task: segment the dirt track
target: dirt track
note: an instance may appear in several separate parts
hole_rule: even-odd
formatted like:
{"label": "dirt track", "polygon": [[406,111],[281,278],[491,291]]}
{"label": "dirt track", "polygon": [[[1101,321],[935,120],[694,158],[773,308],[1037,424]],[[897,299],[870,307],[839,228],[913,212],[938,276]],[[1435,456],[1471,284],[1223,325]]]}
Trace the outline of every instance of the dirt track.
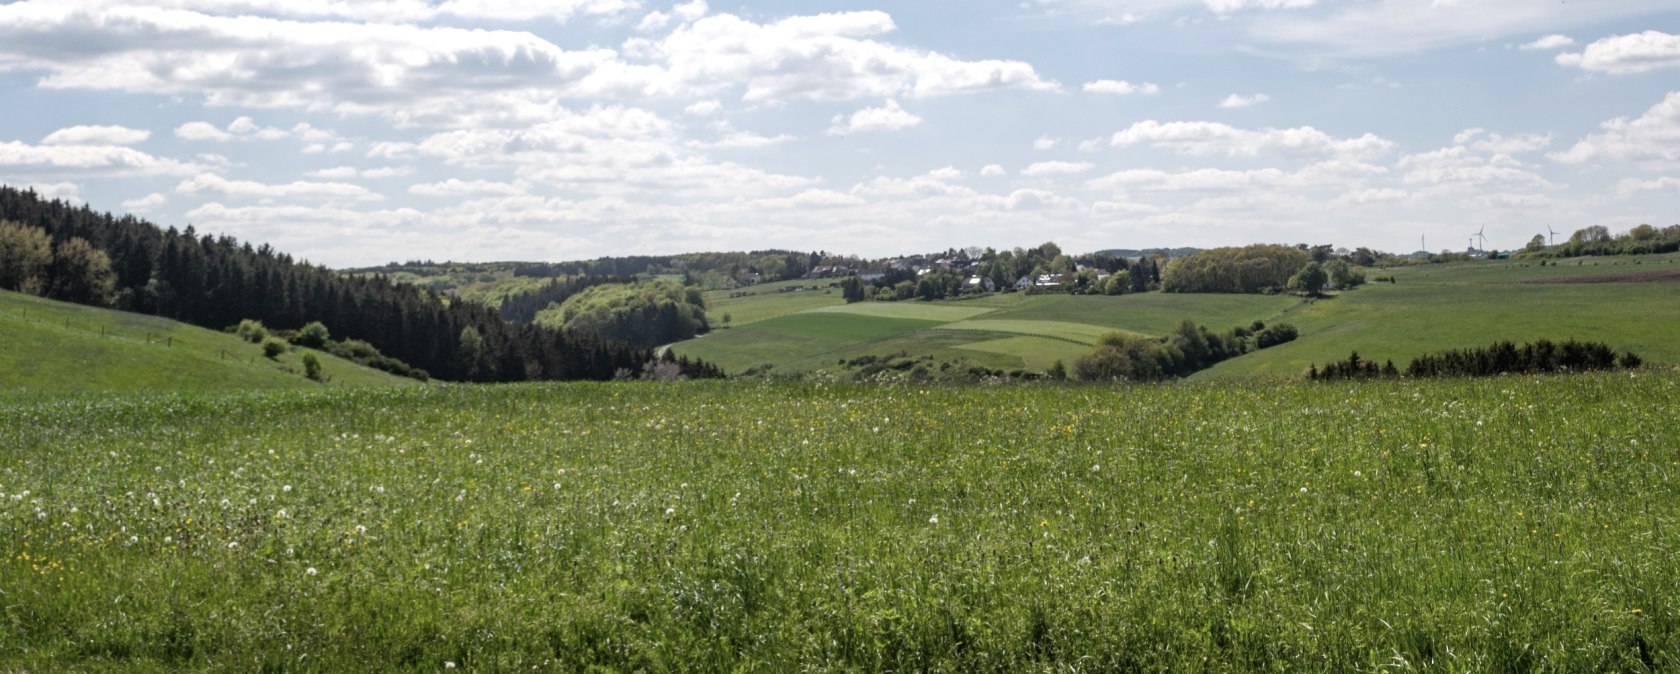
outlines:
{"label": "dirt track", "polygon": [[1657,282],[1680,282],[1680,269],[1665,269],[1615,274],[1599,274],[1529,281],[1525,283],[1540,284],[1575,284],[1598,283],[1634,283]]}

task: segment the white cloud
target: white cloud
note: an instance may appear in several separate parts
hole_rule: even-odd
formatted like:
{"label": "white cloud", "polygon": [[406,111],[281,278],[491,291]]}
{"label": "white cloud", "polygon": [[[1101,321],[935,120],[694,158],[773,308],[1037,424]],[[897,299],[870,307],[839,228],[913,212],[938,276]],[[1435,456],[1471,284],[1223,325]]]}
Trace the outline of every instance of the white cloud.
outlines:
{"label": "white cloud", "polygon": [[858,110],[849,116],[839,114],[833,118],[831,126],[825,133],[832,136],[864,132],[883,131],[895,131],[916,126],[923,122],[921,118],[904,110],[897,102],[889,99],[882,107]]}
{"label": "white cloud", "polygon": [[900,47],[871,39],[897,29],[890,15],[876,10],[797,16],[761,25],[729,14],[709,16],[679,28],[658,45],[657,52],[668,65],[668,78],[684,89],[698,93],[742,86],[744,101],[769,102],[799,99],[839,101],[863,98],[923,97],[997,89],[1056,90],[1057,84],[1040,78],[1029,63],[997,60],[963,61],[938,53]]}
{"label": "white cloud", "polygon": [[1562,53],[1556,56],[1556,62],[1564,66],[1581,68],[1585,70],[1619,75],[1640,73],[1663,69],[1680,67],[1680,36],[1652,30],[1639,33],[1603,38],[1588,45],[1581,53]]}
{"label": "white cloud", "polygon": [[1673,92],[1638,118],[1619,117],[1600,124],[1602,131],[1588,136],[1566,151],[1547,155],[1553,160],[1570,164],[1576,164],[1599,159],[1609,159],[1670,164],[1680,160],[1680,92]]}
{"label": "white cloud", "polygon": [[193,164],[155,156],[127,147],[99,145],[74,145],[34,146],[18,142],[0,142],[0,167],[7,170],[46,173],[67,173],[91,175],[182,175],[198,172],[202,168]]}
{"label": "white cloud", "polygon": [[383,167],[364,170],[360,173],[361,177],[376,179],[407,176],[413,173],[412,167],[403,166],[401,167]]}
{"label": "white cloud", "polygon": [[426,184],[417,184],[408,188],[409,193],[422,196],[443,197],[456,197],[482,195],[521,195],[527,192],[524,185],[519,184],[477,180],[464,181],[453,178],[441,182]]}
{"label": "white cloud", "polygon": [[1207,7],[1218,13],[1228,13],[1251,9],[1295,9],[1311,7],[1317,5],[1317,0],[1204,0]]}
{"label": "white cloud", "polygon": [[1553,190],[1559,187],[1533,171],[1530,167],[1506,155],[1483,156],[1461,146],[1403,156],[1396,166],[1404,172],[1402,183],[1431,189],[1433,194],[1474,195],[1501,192],[1528,192]]}
{"label": "white cloud", "polygon": [[660,11],[654,11],[644,16],[639,22],[636,28],[637,32],[654,32],[662,29],[668,26],[672,19],[670,14]]}
{"label": "white cloud", "polygon": [[716,140],[708,142],[697,142],[691,143],[697,147],[715,149],[751,149],[765,147],[785,143],[796,139],[792,135],[780,134],[774,136],[766,136],[750,132],[736,131]]}
{"label": "white cloud", "polygon": [[320,178],[332,180],[339,180],[359,177],[368,178],[384,178],[405,176],[412,173],[413,169],[409,167],[384,167],[362,170],[347,166],[334,167],[309,171],[305,175],[315,178]]}
{"label": "white cloud", "polygon": [[1507,137],[1497,133],[1490,133],[1481,128],[1470,128],[1455,134],[1453,144],[1463,146],[1481,152],[1496,154],[1513,155],[1541,150],[1549,146],[1553,140],[1551,134],[1527,134],[1511,137]]}
{"label": "white cloud", "polygon": [[61,200],[72,203],[82,202],[79,192],[79,185],[68,182],[56,182],[54,183],[34,183],[18,186],[23,189],[32,190],[41,197],[48,200]]}
{"label": "white cloud", "polygon": [[228,180],[215,174],[203,173],[177,184],[175,192],[188,195],[218,194],[233,197],[260,199],[265,201],[281,199],[287,200],[312,199],[332,202],[343,201],[376,201],[384,198],[360,186],[346,183],[297,181],[285,184],[269,184],[239,180]]}
{"label": "white cloud", "polygon": [[174,135],[178,138],[191,141],[207,141],[224,142],[234,139],[233,134],[224,131],[206,122],[195,121],[183,124],[175,128]]}
{"label": "white cloud", "polygon": [[[196,121],[182,124],[174,130],[174,135],[182,140],[224,142],[236,140],[278,140],[288,138],[293,133],[277,128],[260,126],[249,116],[239,116],[221,130],[208,122]],[[333,137],[331,133],[300,123],[294,127],[308,139],[315,140],[325,140]]]}
{"label": "white cloud", "polygon": [[131,145],[143,142],[151,136],[149,131],[117,126],[84,125],[65,128],[52,132],[41,141],[41,145],[91,145],[120,146]]}
{"label": "white cloud", "polygon": [[685,107],[684,112],[690,115],[703,117],[712,115],[718,112],[722,109],[722,104],[718,101],[714,99],[696,102]]}
{"label": "white cloud", "polygon": [[1394,148],[1394,143],[1369,133],[1357,138],[1335,138],[1310,126],[1285,129],[1266,128],[1257,131],[1242,129],[1215,122],[1161,122],[1146,120],[1110,137],[1111,146],[1122,147],[1141,144],[1175,151],[1181,154],[1196,156],[1226,155],[1232,157],[1252,157],[1267,153],[1310,156],[1339,156],[1360,157],[1384,154]]}
{"label": "white cloud", "polygon": [[1532,51],[1537,50],[1553,50],[1569,46],[1574,44],[1574,40],[1567,36],[1559,34],[1551,34],[1520,46],[1519,49]]}
{"label": "white cloud", "polygon": [[1084,92],[1089,93],[1124,95],[1140,94],[1145,95],[1153,95],[1159,93],[1160,87],[1153,83],[1144,83],[1135,85],[1129,82],[1103,79],[1085,83],[1082,88]]}
{"label": "white cloud", "polygon": [[1272,100],[1269,95],[1262,93],[1258,93],[1248,96],[1244,96],[1233,93],[1228,96],[1219,103],[1219,107],[1227,109],[1247,108],[1257,104],[1266,102]]}
{"label": "white cloud", "polygon": [[1330,56],[1367,58],[1419,52],[1461,45],[1481,43],[1517,35],[1554,32],[1596,26],[1622,19],[1659,15],[1673,11],[1672,0],[1619,0],[1599,2],[1538,2],[1531,0],[1371,0],[1327,5],[1321,13],[1277,13],[1258,16],[1244,28],[1252,38],[1266,42],[1298,45]]}
{"label": "white cloud", "polygon": [[1061,140],[1044,134],[1034,141],[1033,148],[1039,151],[1046,151],[1055,148]]}
{"label": "white cloud", "polygon": [[1067,175],[1087,172],[1094,168],[1094,164],[1086,162],[1045,161],[1031,164],[1019,173],[1023,176],[1034,176]]}
{"label": "white cloud", "polygon": [[705,16],[709,10],[708,3],[704,0],[690,0],[692,1],[677,5],[672,8],[672,12],[684,22],[693,22]]}
{"label": "white cloud", "polygon": [[1673,192],[1680,196],[1680,178],[1665,176],[1649,180],[1643,180],[1636,178],[1627,178],[1618,182],[1615,188],[1615,192],[1618,197],[1624,199],[1629,198],[1643,192]]}
{"label": "white cloud", "polygon": [[1004,167],[998,164],[990,164],[983,167],[980,172],[980,175],[985,177],[1002,176],[1008,174]]}
{"label": "white cloud", "polygon": [[154,192],[142,197],[121,201],[122,210],[133,213],[143,213],[151,211],[161,206],[167,202],[167,197],[163,194]]}

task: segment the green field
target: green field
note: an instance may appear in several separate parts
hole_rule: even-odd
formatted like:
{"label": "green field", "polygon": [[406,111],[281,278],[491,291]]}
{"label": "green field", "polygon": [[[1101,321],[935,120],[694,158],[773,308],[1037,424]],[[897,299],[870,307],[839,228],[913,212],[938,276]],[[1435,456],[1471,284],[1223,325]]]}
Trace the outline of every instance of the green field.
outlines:
{"label": "green field", "polygon": [[[137,389],[191,390],[261,388],[315,388],[323,385],[303,377],[302,349],[286,353],[273,360],[263,357],[261,347],[231,334],[208,330],[161,318],[51,301],[19,293],[0,291],[0,392],[85,391]],[[418,382],[355,364],[323,352],[315,352],[330,379],[326,386],[367,386],[412,385]]]}
{"label": "green field", "polygon": [[[843,300],[838,290],[827,288],[825,282],[801,281],[790,281],[756,285],[738,289],[710,291],[705,294],[708,320],[713,326],[725,325],[721,319],[726,313],[731,317],[728,326],[745,326],[760,321],[806,310],[841,304]],[[800,287],[798,291],[781,291]],[[814,290],[813,285],[824,286]]]}
{"label": "green field", "polygon": [[[1307,301],[1294,296],[1147,293],[1117,296],[997,294],[946,302],[863,302],[845,305],[826,295],[821,303],[804,304],[766,294],[735,299],[733,310],[757,318],[753,323],[675,346],[678,353],[714,362],[733,373],[769,365],[773,373],[796,374],[835,370],[838,359],[897,354],[933,357],[937,362],[1005,370],[1043,371],[1056,361],[1071,362],[1088,351],[1048,342],[1090,346],[1111,330],[1164,336],[1186,318],[1218,332],[1260,321],[1293,323],[1302,335],[1296,342],[1232,359],[1195,375],[1198,380],[1298,377],[1310,364],[1345,359],[1350,352],[1403,366],[1412,358],[1427,353],[1484,346],[1500,338],[1522,343],[1539,339],[1604,341],[1617,351],[1632,351],[1655,363],[1680,363],[1680,303],[1672,300],[1680,288],[1676,278],[1627,283],[1536,283],[1592,276],[1651,275],[1680,271],[1680,255],[1565,260],[1556,265],[1525,261],[1485,261],[1370,270],[1370,276],[1395,276],[1397,283],[1371,283],[1326,299]],[[816,337],[805,331],[787,330],[778,320],[801,324],[806,315],[841,314],[855,318],[846,336]],[[908,318],[932,322],[925,331],[905,332],[902,325],[884,326],[871,338],[870,321]]]}
{"label": "green field", "polygon": [[1680,670],[1680,434],[1673,422],[1680,370],[1559,377],[1358,384],[911,387],[751,382],[465,386],[222,393],[0,396],[0,669],[12,671],[608,671],[1243,672],[1251,671],[1632,672]]}
{"label": "green field", "polygon": [[1347,358],[1352,350],[1367,358],[1394,361],[1400,366],[1421,354],[1486,345],[1499,338],[1521,343],[1538,339],[1603,341],[1618,351],[1633,351],[1649,361],[1680,364],[1680,301],[1680,284],[1674,280],[1628,283],[1534,283],[1530,281],[1593,275],[1635,274],[1676,268],[1676,256],[1650,256],[1641,258],[1567,261],[1564,265],[1541,267],[1510,261],[1480,262],[1395,269],[1396,284],[1373,283],[1331,299],[1293,307],[1282,316],[1302,331],[1298,341],[1225,362],[1196,376],[1213,379],[1264,376],[1295,376],[1312,364]]}
{"label": "green field", "polygon": [[[1287,297],[1212,295],[1167,295],[1151,293],[1118,297],[1006,294],[947,302],[865,302],[819,306],[756,321],[748,326],[724,330],[673,347],[680,354],[713,362],[734,374],[756,366],[771,365],[776,373],[805,373],[835,369],[838,359],[897,354],[933,357],[937,362],[1002,370],[1043,371],[1056,361],[1070,362],[1087,352],[1102,335],[1116,330],[1163,335],[1188,316],[1223,329],[1270,318],[1301,302]],[[757,301],[782,310],[787,306],[761,294],[759,301],[741,297],[736,311]],[[845,333],[816,334],[805,327],[834,326]],[[816,316],[845,317],[830,323],[812,323]],[[906,329],[912,325],[898,321],[916,321],[914,332]]]}

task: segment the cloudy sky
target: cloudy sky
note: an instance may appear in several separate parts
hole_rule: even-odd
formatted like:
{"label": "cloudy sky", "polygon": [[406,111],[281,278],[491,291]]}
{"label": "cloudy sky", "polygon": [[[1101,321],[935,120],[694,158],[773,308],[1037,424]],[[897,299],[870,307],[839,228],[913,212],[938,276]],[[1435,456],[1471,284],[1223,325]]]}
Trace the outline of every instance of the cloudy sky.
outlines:
{"label": "cloudy sky", "polygon": [[873,255],[1058,241],[1066,249],[1309,242],[1399,250],[1461,248],[1484,226],[1489,248],[1519,247],[1538,231],[1680,223],[1680,5],[1673,0],[972,0],[748,2],[635,0],[22,0],[0,3],[0,182],[156,221],[268,243],[320,263],[343,267],[412,259],[542,260],[776,247]]}

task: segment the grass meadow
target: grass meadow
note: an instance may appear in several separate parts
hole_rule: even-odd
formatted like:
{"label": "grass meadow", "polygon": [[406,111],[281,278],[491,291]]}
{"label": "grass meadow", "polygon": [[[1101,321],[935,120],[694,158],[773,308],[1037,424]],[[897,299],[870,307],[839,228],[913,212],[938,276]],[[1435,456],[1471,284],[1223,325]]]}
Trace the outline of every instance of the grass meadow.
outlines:
{"label": "grass meadow", "polygon": [[14,292],[0,291],[0,389],[48,392],[122,390],[191,390],[263,388],[319,388],[323,386],[416,386],[415,380],[384,373],[320,351],[315,352],[330,380],[324,385],[304,378],[301,357],[308,350],[297,348],[274,359],[264,358],[260,345],[246,342],[236,335],[204,329],[162,318],[53,301]]}
{"label": "grass meadow", "polygon": [[786,382],[469,386],[216,393],[0,396],[0,671],[761,671],[1092,672],[1391,671],[1489,672],[1676,671],[1680,662],[1680,434],[1675,426],[1680,370],[1578,376],[1352,384],[1240,383],[1139,386],[879,387]]}

